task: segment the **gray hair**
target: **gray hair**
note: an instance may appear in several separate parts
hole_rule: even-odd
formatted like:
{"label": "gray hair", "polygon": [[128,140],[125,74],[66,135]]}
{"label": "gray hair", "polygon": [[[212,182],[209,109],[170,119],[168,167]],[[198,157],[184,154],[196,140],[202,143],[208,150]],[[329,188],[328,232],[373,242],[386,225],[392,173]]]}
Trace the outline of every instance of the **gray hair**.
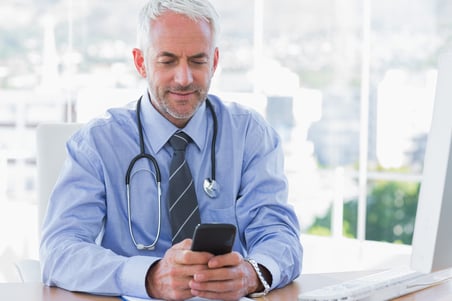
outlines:
{"label": "gray hair", "polygon": [[170,11],[184,15],[196,21],[203,20],[208,22],[212,28],[213,38],[213,45],[216,46],[217,41],[220,29],[219,26],[219,17],[215,9],[208,0],[148,0],[147,4],[144,5],[139,16],[137,32],[137,40],[138,46],[141,50],[146,52],[150,42],[151,21],[155,20],[164,13]]}

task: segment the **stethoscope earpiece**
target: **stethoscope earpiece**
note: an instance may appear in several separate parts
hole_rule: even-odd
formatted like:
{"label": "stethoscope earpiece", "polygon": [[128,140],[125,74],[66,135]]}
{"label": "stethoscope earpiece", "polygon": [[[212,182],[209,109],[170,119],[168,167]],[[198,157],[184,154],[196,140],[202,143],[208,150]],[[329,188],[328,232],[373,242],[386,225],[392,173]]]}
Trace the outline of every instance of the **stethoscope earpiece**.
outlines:
{"label": "stethoscope earpiece", "polygon": [[213,180],[209,178],[206,178],[204,181],[203,186],[205,193],[211,198],[217,198],[220,192],[220,187],[217,181]]}
{"label": "stethoscope earpiece", "polygon": [[146,246],[142,244],[138,243],[136,246],[137,249],[140,250],[154,250],[155,248],[155,246],[153,245]]}

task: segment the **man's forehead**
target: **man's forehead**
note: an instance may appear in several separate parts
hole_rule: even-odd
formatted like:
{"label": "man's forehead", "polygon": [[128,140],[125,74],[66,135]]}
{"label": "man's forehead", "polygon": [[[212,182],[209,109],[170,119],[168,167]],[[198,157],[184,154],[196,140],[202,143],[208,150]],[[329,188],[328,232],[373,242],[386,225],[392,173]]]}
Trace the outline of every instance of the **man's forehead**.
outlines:
{"label": "man's forehead", "polygon": [[185,16],[176,14],[167,14],[159,17],[152,25],[150,35],[150,50],[154,56],[184,56],[188,57],[205,55],[208,56],[213,52],[213,38],[211,29],[209,23],[201,20],[197,22]]}

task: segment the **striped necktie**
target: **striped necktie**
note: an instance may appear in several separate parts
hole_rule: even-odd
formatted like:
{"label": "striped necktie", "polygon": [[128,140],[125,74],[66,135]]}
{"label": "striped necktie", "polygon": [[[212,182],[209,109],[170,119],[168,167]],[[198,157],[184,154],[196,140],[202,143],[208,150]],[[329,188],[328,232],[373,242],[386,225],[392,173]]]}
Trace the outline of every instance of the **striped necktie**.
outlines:
{"label": "striped necktie", "polygon": [[172,160],[170,166],[168,201],[170,214],[170,218],[173,236],[172,241],[173,244],[177,243],[186,238],[191,238],[195,229],[196,225],[200,223],[200,217],[193,179],[188,165],[185,159],[185,150],[191,139],[185,132],[178,131],[168,140],[174,151]]}

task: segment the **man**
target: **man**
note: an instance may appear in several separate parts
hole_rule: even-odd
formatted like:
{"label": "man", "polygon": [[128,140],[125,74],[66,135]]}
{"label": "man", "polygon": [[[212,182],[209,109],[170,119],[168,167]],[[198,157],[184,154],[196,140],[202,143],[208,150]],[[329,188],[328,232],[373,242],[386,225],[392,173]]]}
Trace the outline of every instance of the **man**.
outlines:
{"label": "man", "polygon": [[[259,115],[237,104],[227,104],[207,92],[219,60],[219,51],[217,47],[218,23],[215,10],[207,0],[150,0],[141,12],[138,39],[140,48],[133,49],[134,62],[139,74],[148,82],[148,89],[141,98],[125,107],[112,109],[102,118],[95,119],[80,130],[67,143],[68,157],[50,199],[42,234],[41,253],[44,283],[71,290],[108,295],[129,295],[170,300],[183,300],[196,296],[210,299],[235,300],[247,295],[256,296],[286,285],[299,275],[301,269],[302,251],[299,239],[299,225],[295,214],[287,202],[287,182],[283,172],[283,153],[279,136]],[[190,252],[191,234],[184,235],[180,242],[172,241],[175,234],[171,227],[172,213],[167,202],[174,188],[170,188],[170,164],[174,151],[169,141],[173,134],[181,135],[181,131],[188,135],[185,157],[193,178],[193,186],[197,202],[194,211],[203,223],[232,223],[238,230],[232,253],[216,256],[207,252]],[[203,190],[203,180],[214,177],[217,184],[212,195]],[[137,155],[144,152],[154,159],[141,158],[127,171]],[[161,198],[155,179],[161,177]],[[127,187],[123,182],[127,173],[129,179]]]}

